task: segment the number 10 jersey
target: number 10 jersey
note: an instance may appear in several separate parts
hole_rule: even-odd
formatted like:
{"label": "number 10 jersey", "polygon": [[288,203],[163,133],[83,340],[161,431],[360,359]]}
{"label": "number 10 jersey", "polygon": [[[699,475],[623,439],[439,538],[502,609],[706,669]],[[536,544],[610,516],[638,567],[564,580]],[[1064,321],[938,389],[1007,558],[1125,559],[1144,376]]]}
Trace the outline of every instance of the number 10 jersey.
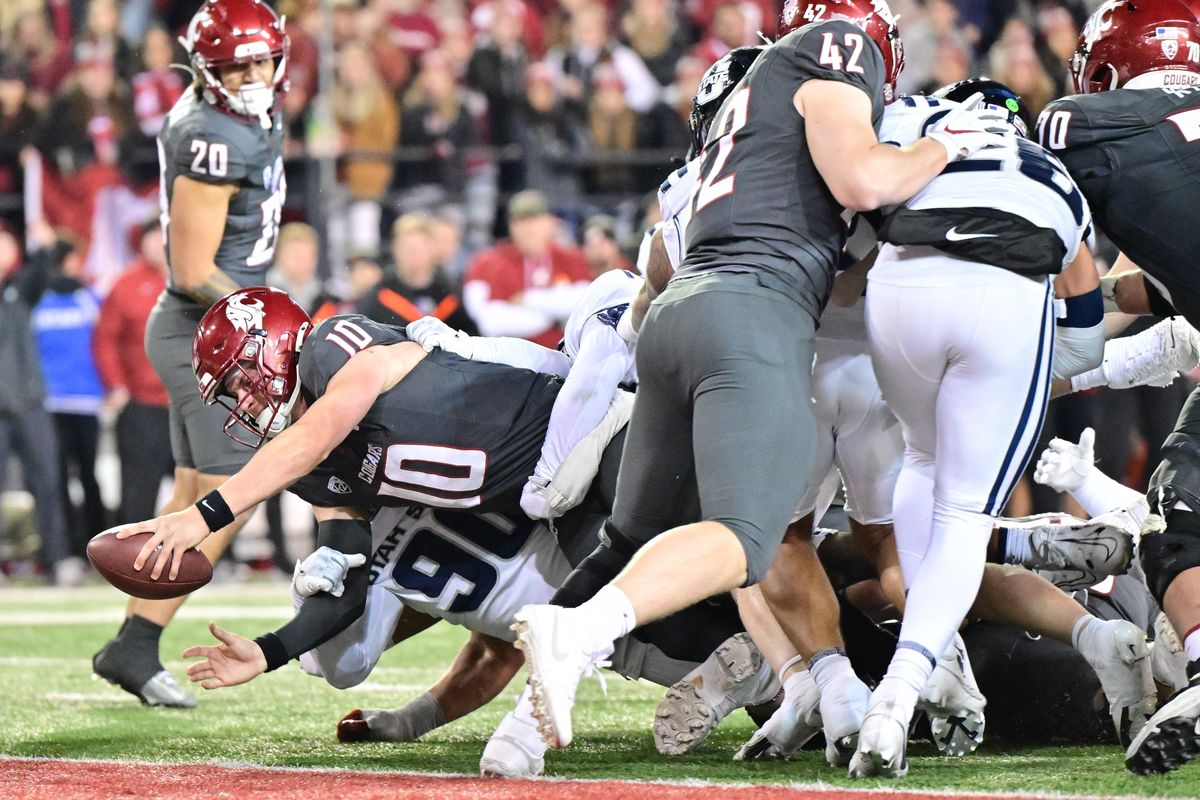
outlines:
{"label": "number 10 jersey", "polygon": [[[561,381],[555,377],[501,364],[470,361],[436,348],[393,387],[379,396],[354,431],[310,474],[293,485],[291,491],[316,506],[373,509],[387,506],[414,505],[479,512],[496,511],[524,516],[519,507],[520,490],[537,463]],[[369,347],[409,341],[403,328],[379,324],[357,314],[329,318],[313,331],[301,349],[299,364],[300,388],[308,404],[321,397],[336,374],[354,354]]]}

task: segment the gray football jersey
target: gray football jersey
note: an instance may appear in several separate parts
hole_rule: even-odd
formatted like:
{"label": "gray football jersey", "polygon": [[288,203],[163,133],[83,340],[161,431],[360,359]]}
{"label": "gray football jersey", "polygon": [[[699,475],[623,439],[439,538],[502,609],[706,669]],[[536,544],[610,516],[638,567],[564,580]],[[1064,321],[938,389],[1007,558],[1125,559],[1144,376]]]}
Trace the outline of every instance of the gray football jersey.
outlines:
{"label": "gray football jersey", "polygon": [[[522,487],[538,461],[554,401],[562,384],[557,378],[500,364],[469,361],[435,348],[394,387],[378,397],[358,427],[309,475],[292,486],[291,491],[317,507],[352,506],[369,509],[387,506],[416,505],[483,512],[520,513],[519,502]],[[309,402],[323,395],[334,376],[354,354],[369,347],[408,341],[403,328],[378,324],[359,314],[330,317],[311,333],[300,353],[299,374],[303,394]]]}
{"label": "gray football jersey", "polygon": [[793,107],[793,94],[808,80],[834,80],[860,88],[871,100],[873,124],[878,131],[884,108],[882,90],[885,74],[882,53],[861,29],[841,19],[811,24],[788,34],[766,49],[722,105],[701,155],[696,188],[692,196],[692,215],[685,232],[686,258],[678,272],[680,276],[708,271],[755,271],[763,283],[796,298],[816,319],[827,300],[846,233],[842,207],[832,195],[814,165],[806,144],[805,121]]}
{"label": "gray football jersey", "polygon": [[1166,89],[1125,89],[1064,98],[1051,103],[1038,118],[1039,142],[1058,156],[1087,198],[1098,227],[1148,275],[1166,289],[1173,307],[1194,325],[1200,325],[1200,217],[1196,204],[1200,182],[1200,87]]}
{"label": "gray football jersey", "polygon": [[[286,188],[282,158],[283,138],[282,120],[277,113],[271,130],[264,129],[258,121],[245,119],[225,113],[206,101],[194,91],[188,90],[172,109],[158,137],[160,169],[160,200],[164,230],[168,230],[167,253],[170,262],[169,213],[175,178],[181,176],[208,183],[238,185],[238,191],[230,199],[224,232],[215,259],[215,264],[242,286],[261,285],[272,262]],[[169,276],[169,286],[174,288],[173,278]]]}

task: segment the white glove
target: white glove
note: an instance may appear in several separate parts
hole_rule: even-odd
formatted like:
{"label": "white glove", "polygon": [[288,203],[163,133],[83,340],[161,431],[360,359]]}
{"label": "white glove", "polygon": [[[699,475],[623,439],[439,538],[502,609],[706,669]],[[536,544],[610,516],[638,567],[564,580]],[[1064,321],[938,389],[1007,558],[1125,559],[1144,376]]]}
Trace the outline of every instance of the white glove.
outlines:
{"label": "white glove", "polygon": [[453,346],[455,342],[467,338],[465,333],[456,331],[437,317],[425,316],[406,325],[406,333],[409,339],[421,345],[426,352],[430,352],[435,348],[441,348],[462,356]]}
{"label": "white glove", "polygon": [[344,581],[349,569],[363,566],[366,562],[366,557],[362,554],[346,554],[323,545],[302,561],[297,561],[292,583],[293,591],[301,597],[309,597],[319,592],[326,592],[336,597],[341,597],[344,591]]}
{"label": "white glove", "polygon": [[552,520],[563,515],[562,505],[566,500],[549,482],[532,475],[523,487],[520,502],[520,506],[527,516],[535,520]]}
{"label": "white glove", "polygon": [[981,110],[982,93],[976,93],[935,123],[925,135],[941,144],[947,151],[949,163],[968,157],[982,148],[992,146],[1003,146],[1014,134],[1005,117],[996,112]]}
{"label": "white glove", "polygon": [[1035,469],[1034,479],[1037,483],[1046,485],[1058,492],[1075,492],[1082,487],[1094,468],[1094,447],[1095,431],[1090,427],[1083,430],[1078,444],[1057,438],[1053,439],[1042,453]]}

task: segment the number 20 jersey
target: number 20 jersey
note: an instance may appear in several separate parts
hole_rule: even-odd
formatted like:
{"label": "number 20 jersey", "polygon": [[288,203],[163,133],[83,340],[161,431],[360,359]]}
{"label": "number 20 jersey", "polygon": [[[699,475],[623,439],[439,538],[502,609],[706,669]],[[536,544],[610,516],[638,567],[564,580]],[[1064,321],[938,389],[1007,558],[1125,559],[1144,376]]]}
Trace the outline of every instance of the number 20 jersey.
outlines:
{"label": "number 20 jersey", "polygon": [[220,110],[189,88],[170,111],[158,138],[160,169],[160,202],[164,227],[167,231],[167,255],[170,263],[169,212],[176,177],[182,176],[204,183],[237,185],[238,191],[230,198],[222,239],[214,260],[216,265],[242,286],[261,285],[272,262],[286,188],[283,166],[283,132],[281,115],[276,114],[271,129],[264,129],[258,121],[233,116]]}
{"label": "number 20 jersey", "polygon": [[[424,357],[401,381],[378,397],[358,426],[311,474],[293,484],[291,491],[315,506],[372,509],[388,506],[417,505],[482,512],[521,513],[518,506],[522,487],[538,461],[553,405],[562,383],[555,377],[501,364],[465,360],[438,348]],[[322,395],[335,375],[355,353],[370,347],[408,341],[403,328],[379,324],[359,315],[333,316],[319,325],[303,344],[299,360],[300,389],[309,403]]]}
{"label": "number 20 jersey", "polygon": [[836,201],[814,165],[806,143],[805,122],[792,103],[796,92],[807,80],[841,81],[862,90],[870,100],[872,123],[877,127],[883,111],[884,60],[876,45],[859,28],[841,19],[814,23],[787,34],[765,50],[723,104],[712,125],[702,154],[696,189],[691,198],[692,214],[686,229],[686,257],[678,276],[714,271],[754,271],[763,284],[791,296],[817,319],[828,297],[845,234],[841,205]]}
{"label": "number 20 jersey", "polygon": [[1090,203],[1099,228],[1153,280],[1166,289],[1173,306],[1194,325],[1200,325],[1200,103],[1200,86],[1178,89],[1125,89],[1064,98],[1051,103],[1038,118],[1038,140],[1060,158]]}

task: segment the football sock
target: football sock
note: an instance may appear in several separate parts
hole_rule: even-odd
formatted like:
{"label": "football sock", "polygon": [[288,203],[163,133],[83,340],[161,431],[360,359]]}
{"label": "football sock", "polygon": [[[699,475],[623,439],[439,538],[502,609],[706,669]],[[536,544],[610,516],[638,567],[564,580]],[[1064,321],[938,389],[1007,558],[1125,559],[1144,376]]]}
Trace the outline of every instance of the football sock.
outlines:
{"label": "football sock", "polygon": [[1200,660],[1200,625],[1197,625],[1185,634],[1183,645],[1188,660],[1192,662]]}
{"label": "football sock", "polygon": [[1003,563],[1023,565],[1029,560],[1032,554],[1030,545],[1031,539],[1031,533],[1028,529],[1002,528],[1005,539]]}
{"label": "football sock", "polygon": [[629,633],[636,625],[635,613],[629,598],[617,587],[611,584],[604,587],[592,598],[570,613],[579,623],[578,630],[589,644],[592,652],[611,652],[613,641]]}

